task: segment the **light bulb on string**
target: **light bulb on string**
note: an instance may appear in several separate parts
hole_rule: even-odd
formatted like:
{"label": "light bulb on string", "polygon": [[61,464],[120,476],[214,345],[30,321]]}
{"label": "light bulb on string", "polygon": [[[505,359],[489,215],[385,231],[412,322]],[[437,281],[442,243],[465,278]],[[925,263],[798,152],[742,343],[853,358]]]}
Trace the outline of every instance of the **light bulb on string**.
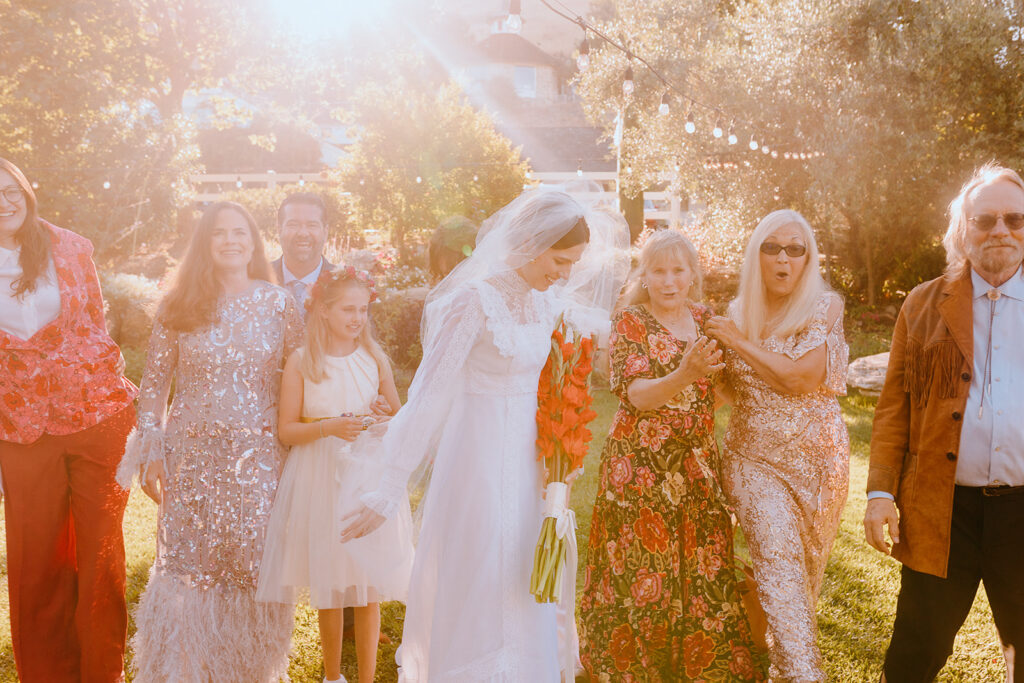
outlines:
{"label": "light bulb on string", "polygon": [[677,173],[680,171],[681,167],[679,160],[677,159],[674,164],[674,169]]}
{"label": "light bulb on string", "polygon": [[301,188],[305,186],[305,180],[304,178],[301,174],[299,177],[298,184]]}
{"label": "light bulb on string", "polygon": [[635,89],[633,69],[630,63],[626,69],[622,85],[623,94],[628,97],[634,92]]}
{"label": "light bulb on string", "polygon": [[582,177],[583,173],[582,161],[581,158],[578,162],[577,171],[576,170],[577,176]]}
{"label": "light bulb on string", "polygon": [[692,102],[688,108],[686,117],[686,121],[684,127],[687,134],[691,134],[695,133],[696,129],[692,107]]}
{"label": "light bulb on string", "polygon": [[762,145],[761,148],[762,153],[766,155],[770,154],[770,148],[766,145]]}
{"label": "light bulb on string", "polygon": [[779,154],[776,150],[772,150],[771,153],[771,155],[773,159],[777,159],[779,155]]}
{"label": "light bulb on string", "polygon": [[477,174],[474,174],[473,179],[474,182],[477,182],[479,179]]}
{"label": "light bulb on string", "polygon": [[416,176],[415,181],[418,184],[422,183],[422,177],[420,176]]}
{"label": "light bulb on string", "polygon": [[660,105],[659,106],[659,114],[663,116],[668,115],[670,111],[669,99],[669,93],[667,90],[662,96]]}
{"label": "light bulb on string", "polygon": [[109,180],[108,181],[104,181],[103,185],[103,189],[105,190],[109,190],[111,188],[111,184]]}
{"label": "light bulb on string", "polygon": [[579,53],[577,57],[577,66],[580,71],[586,71],[590,64],[589,46],[589,42],[585,33],[579,48]]}
{"label": "light bulb on string", "polygon": [[721,138],[723,135],[722,124],[720,119],[717,119],[714,127],[712,133],[715,138]]}
{"label": "light bulb on string", "polygon": [[734,145],[738,143],[738,137],[735,133],[735,126],[734,122],[731,122],[730,125],[727,139],[729,145]]}
{"label": "light bulb on string", "polygon": [[748,146],[751,151],[756,151],[759,147],[758,143],[752,134],[749,142]]}
{"label": "light bulb on string", "polygon": [[509,13],[506,19],[505,25],[508,31],[512,33],[519,33],[522,28],[521,5],[521,0],[510,0],[509,5]]}
{"label": "light bulb on string", "polygon": [[783,154],[783,158],[787,160],[791,159],[791,155],[790,152],[784,152]]}
{"label": "light bulb on string", "polygon": [[241,180],[240,176],[238,176],[235,183],[236,187],[236,188],[241,189],[243,186],[242,180]]}
{"label": "light bulb on string", "polygon": [[366,185],[365,184],[365,179],[360,179],[359,181],[359,185],[362,186]]}
{"label": "light bulb on string", "polygon": [[31,184],[32,188],[35,189],[39,189],[39,184],[37,181],[33,181]]}

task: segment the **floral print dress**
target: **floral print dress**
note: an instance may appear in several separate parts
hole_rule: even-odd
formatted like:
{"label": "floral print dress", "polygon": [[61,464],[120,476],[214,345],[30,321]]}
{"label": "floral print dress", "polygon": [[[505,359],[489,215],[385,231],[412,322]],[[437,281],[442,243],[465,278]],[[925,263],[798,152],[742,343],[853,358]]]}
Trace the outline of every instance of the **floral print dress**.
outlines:
{"label": "floral print dress", "polygon": [[[719,483],[719,458],[714,432],[714,390],[711,378],[703,377],[658,410],[640,411],[628,403],[627,388],[634,380],[663,377],[678,366],[687,344],[675,338],[643,305],[622,310],[613,321],[611,390],[621,399],[602,456],[598,494],[593,513],[581,610],[581,660],[595,683],[610,681],[764,681],[760,658],[753,648],[748,621],[739,596],[733,558],[732,523]],[[700,332],[711,312],[696,305],[691,310]]]}

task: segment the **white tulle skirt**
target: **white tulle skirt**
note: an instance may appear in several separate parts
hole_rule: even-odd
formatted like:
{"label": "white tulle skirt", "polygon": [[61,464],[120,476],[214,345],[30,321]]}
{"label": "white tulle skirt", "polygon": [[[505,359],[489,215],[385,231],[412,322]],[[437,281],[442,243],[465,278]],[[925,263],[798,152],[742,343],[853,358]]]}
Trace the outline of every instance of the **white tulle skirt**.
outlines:
{"label": "white tulle skirt", "polygon": [[293,447],[286,462],[270,518],[260,572],[257,600],[293,604],[307,597],[311,606],[318,609],[333,609],[393,600],[405,601],[413,559],[412,533],[408,507],[368,536],[343,544],[340,540],[340,517],[355,506],[366,486],[367,470],[363,463],[349,456],[345,442],[332,436],[307,444]]}

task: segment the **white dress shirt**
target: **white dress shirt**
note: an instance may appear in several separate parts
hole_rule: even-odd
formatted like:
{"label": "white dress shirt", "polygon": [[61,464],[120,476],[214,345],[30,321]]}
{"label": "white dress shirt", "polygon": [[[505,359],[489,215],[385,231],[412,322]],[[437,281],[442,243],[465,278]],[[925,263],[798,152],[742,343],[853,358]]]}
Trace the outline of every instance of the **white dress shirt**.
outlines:
{"label": "white dress shirt", "polygon": [[[971,272],[973,288],[973,333],[974,355],[971,382],[964,411],[956,473],[956,483],[963,486],[1024,485],[1024,420],[1020,411],[1024,398],[1024,270],[1020,269],[999,288],[994,288],[975,272]],[[997,289],[1000,297],[993,302],[987,295],[990,289]],[[991,349],[988,343],[991,326]]]}
{"label": "white dress shirt", "polygon": [[12,250],[0,246],[0,329],[23,340],[27,340],[43,327],[57,318],[60,312],[60,290],[52,257],[42,278],[37,280],[35,290],[27,292],[20,298],[14,296],[13,283],[22,276],[22,271],[19,261],[20,247]]}
{"label": "white dress shirt", "polygon": [[293,295],[299,305],[301,311],[305,313],[304,304],[311,292],[312,287],[316,282],[324,266],[324,261],[322,256],[320,262],[316,268],[302,278],[298,278],[288,270],[283,257],[281,262],[284,285]]}

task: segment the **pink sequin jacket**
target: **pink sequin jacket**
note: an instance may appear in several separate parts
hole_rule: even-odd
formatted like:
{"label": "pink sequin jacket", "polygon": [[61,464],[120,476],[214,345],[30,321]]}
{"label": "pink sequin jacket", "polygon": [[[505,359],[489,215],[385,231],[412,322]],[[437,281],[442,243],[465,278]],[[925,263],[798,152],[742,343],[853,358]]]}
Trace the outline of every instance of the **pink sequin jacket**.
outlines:
{"label": "pink sequin jacket", "polygon": [[119,348],[108,334],[104,316],[104,306],[95,265],[91,257],[94,248],[87,238],[42,221],[43,225],[51,234],[52,252],[60,290],[61,309],[57,318],[24,340],[0,330],[0,440],[23,444],[32,443],[44,434],[63,435],[75,433],[96,425],[131,404],[138,392],[137,388],[122,375],[123,359]]}

